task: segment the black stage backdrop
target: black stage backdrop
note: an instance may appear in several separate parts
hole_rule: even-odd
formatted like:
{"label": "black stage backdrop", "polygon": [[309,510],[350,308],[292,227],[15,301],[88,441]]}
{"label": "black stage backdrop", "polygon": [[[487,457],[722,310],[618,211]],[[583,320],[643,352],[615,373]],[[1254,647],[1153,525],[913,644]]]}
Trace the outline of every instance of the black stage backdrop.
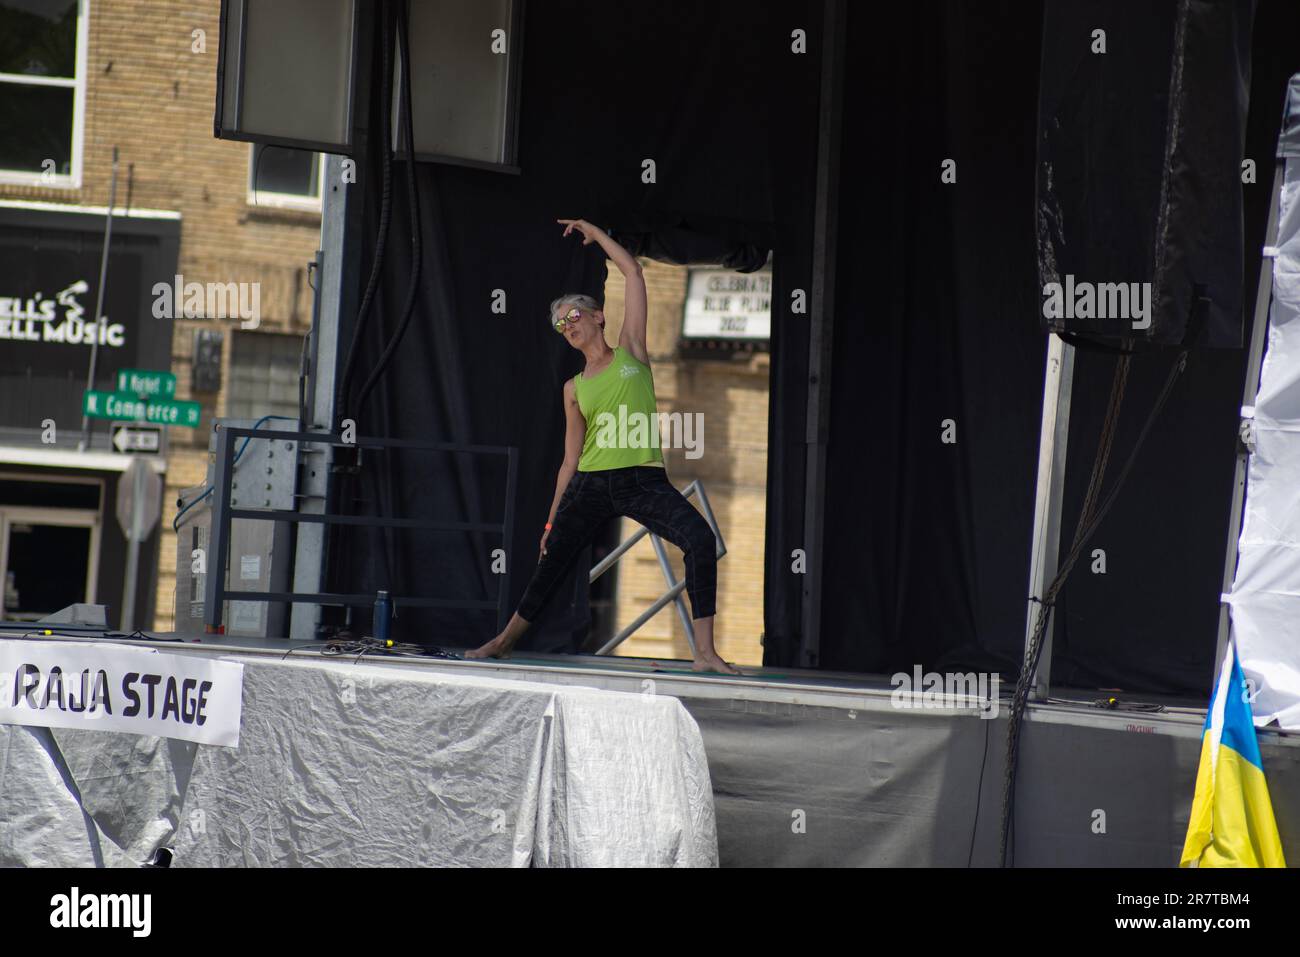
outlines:
{"label": "black stage backdrop", "polygon": [[[827,545],[820,665],[828,669],[911,673],[913,666],[1014,668],[1022,641],[1045,345],[1037,331],[1033,227],[1034,125],[1041,16],[1035,4],[1005,2],[988,4],[928,3],[904,5],[882,31],[878,6],[850,4],[850,51],[874,34],[871,56],[849,56],[847,63],[831,426],[826,501]],[[955,160],[956,183],[941,181],[943,160]],[[955,427],[955,444],[941,442],[945,419]]]}
{"label": "black stage backdrop", "polygon": [[[1044,356],[1034,242],[1035,131],[1042,3],[928,1],[894,5],[848,3],[827,515],[821,668],[872,672],[980,667],[1015,672],[1023,638]],[[677,228],[774,250],[765,663],[787,667],[798,663],[801,580],[791,569],[791,552],[803,546],[808,322],[789,311],[793,289],[810,289],[822,12],[817,0],[757,4],[735,0],[619,6],[552,0],[527,5],[518,176],[439,164],[417,164],[423,247],[415,316],[389,369],[358,418],[362,434],[518,446],[521,468],[509,562],[513,605],[533,566],[562,446],[561,383],[579,367],[578,357],[546,325],[546,305],[562,291],[601,292],[601,255],[560,237],[556,217],[584,217],[624,235]],[[1235,352],[1196,354],[1169,414],[1135,472],[1132,512],[1118,507],[1101,532],[1112,570],[1103,583],[1081,565],[1066,596],[1056,675],[1089,685],[1202,693],[1210,668],[1222,553],[1242,357]],[[344,530],[332,550],[334,590],[491,599],[493,536]],[[495,521],[504,509],[504,469],[485,460],[408,454],[362,468],[354,512]],[[393,163],[393,217],[374,319],[359,347],[358,382],[364,379],[400,316],[412,265],[404,163]],[[1083,354],[1077,368],[1065,525],[1071,530],[1094,447],[1111,360]],[[454,647],[491,637],[494,614],[399,611],[396,636]],[[584,590],[573,582],[526,643],[545,650],[575,647],[586,622]],[[362,276],[374,258],[380,171],[373,143],[362,165],[365,211]],[[1263,184],[1247,190],[1247,248],[1258,248],[1272,148],[1257,148]],[[1137,369],[1114,459],[1121,462],[1151,393]],[[1252,145],[1276,133],[1281,84],[1252,104]],[[1255,46],[1289,35],[1264,32],[1282,4],[1263,2]],[[808,53],[791,53],[791,31],[807,31]],[[657,184],[639,180],[644,158],[657,161]],[[941,163],[956,160],[956,184],[941,182]],[[956,444],[939,440],[947,419],[956,427]],[[506,314],[491,311],[498,288],[506,294]],[[1143,358],[1159,377],[1162,356]]]}
{"label": "black stage backdrop", "polygon": [[[604,254],[562,234],[556,218],[583,217],[623,235],[676,229],[775,250],[773,303],[789,303],[791,288],[808,288],[821,15],[819,3],[680,2],[637,5],[550,1],[526,5],[518,175],[439,164],[417,164],[423,243],[417,312],[384,379],[357,418],[361,434],[517,446],[521,460],[513,541],[507,545],[513,606],[533,568],[563,446],[562,383],[581,368],[581,358],[548,326],[547,307],[563,291],[604,292]],[[494,598],[498,581],[491,570],[494,536],[396,533],[388,546],[379,530],[362,529],[339,536],[332,573],[334,585],[364,592],[388,586],[398,593],[470,598]],[[466,521],[497,520],[503,511],[504,470],[484,458],[458,467],[447,457],[408,454],[387,468],[363,469],[355,510]],[[393,163],[393,219],[376,306],[387,339],[400,313],[412,264],[405,164]],[[493,635],[494,613],[421,612],[400,610],[395,632],[407,639],[455,646],[483,640]],[[548,651],[574,647],[586,616],[584,587],[569,584],[525,642]],[[379,217],[380,171],[374,148],[363,167],[365,213],[362,276],[368,275]],[[363,380],[382,349],[374,319],[360,347],[357,381]],[[802,412],[793,408],[783,418],[799,424],[778,429],[783,452],[802,455]],[[805,379],[797,342],[776,378]],[[791,53],[791,31],[807,31],[809,52]],[[657,163],[657,183],[642,184],[642,161],[649,157]],[[790,335],[786,314],[776,313],[778,343]],[[505,291],[507,313],[492,312],[494,290]],[[785,493],[801,515],[800,490]],[[788,467],[778,452],[778,476]]]}

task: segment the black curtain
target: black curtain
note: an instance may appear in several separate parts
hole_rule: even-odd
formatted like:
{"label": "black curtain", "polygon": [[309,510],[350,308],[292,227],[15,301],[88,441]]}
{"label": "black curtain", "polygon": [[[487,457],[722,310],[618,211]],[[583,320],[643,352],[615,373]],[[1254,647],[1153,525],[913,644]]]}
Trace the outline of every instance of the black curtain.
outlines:
{"label": "black curtain", "polygon": [[[828,486],[820,668],[875,672],[988,668],[1014,677],[1022,654],[1045,342],[1037,330],[1042,302],[1035,269],[1033,186],[1042,5],[1017,2],[974,5],[936,1],[894,10],[849,6],[849,38],[888,35],[869,57],[850,57],[847,64]],[[1053,675],[1056,685],[1203,696],[1212,670],[1244,350],[1196,352],[1120,498],[1060,598]],[[1255,26],[1247,156],[1258,162],[1258,181],[1244,186],[1247,308],[1251,308],[1268,205],[1273,153],[1286,78],[1300,67],[1300,57],[1283,38],[1296,35],[1300,7],[1264,1]],[[1069,545],[1094,457],[1115,361],[1113,355],[1080,351],[1076,365],[1063,513],[1063,548]],[[1126,457],[1173,358],[1168,351],[1135,357],[1106,489]],[[798,664],[797,576],[790,574],[789,547],[770,559],[768,588],[790,598],[788,617],[775,621],[769,599],[767,663]],[[774,379],[773,404],[802,409],[806,379]],[[804,463],[789,457],[781,480],[802,487]],[[956,184],[941,184],[939,163],[956,160]],[[1093,573],[1092,547],[1106,550],[1106,575]],[[954,425],[956,444],[940,443],[941,421]]]}
{"label": "black curtain", "polygon": [[[913,668],[1016,670],[1022,652],[1044,359],[1034,237],[1035,145],[1042,2],[923,0],[899,5],[848,3],[836,283],[820,667],[887,673]],[[604,257],[561,237],[556,217],[584,217],[626,236],[654,237],[645,248],[682,249],[681,236],[698,235],[710,256],[719,242],[774,250],[764,655],[769,666],[798,664],[802,584],[790,557],[804,542],[808,319],[791,311],[793,293],[810,291],[823,4],[814,0],[754,4],[733,0],[626,5],[550,0],[527,9],[518,175],[436,164],[416,164],[423,243],[415,317],[387,373],[359,417],[361,433],[518,447],[521,466],[509,560],[513,606],[531,570],[562,450],[561,386],[580,360],[546,324],[546,305],[565,290],[601,293]],[[1132,486],[1098,537],[1110,560],[1106,579],[1077,568],[1061,609],[1056,678],[1135,690],[1202,690],[1211,658],[1236,407],[1239,403],[1241,352],[1196,354],[1158,435],[1145,450]],[[384,533],[346,529],[333,548],[332,588],[486,599],[495,596],[491,535]],[[480,521],[501,517],[505,472],[489,460],[406,454],[365,458],[343,504],[359,513]],[[359,346],[359,379],[364,379],[398,320],[412,264],[404,166],[393,164],[393,218],[374,320]],[[1065,535],[1071,532],[1110,379],[1107,357],[1079,355],[1066,492]],[[406,639],[461,646],[491,636],[495,614],[401,610],[395,634]],[[1247,246],[1258,250],[1281,82],[1252,101],[1250,134],[1262,184],[1247,189]],[[536,648],[574,647],[587,617],[579,575],[530,638]],[[1298,66],[1284,48],[1293,11],[1275,0],[1259,5],[1255,55],[1266,46],[1270,84]],[[1121,462],[1167,357],[1156,353],[1136,366],[1115,454]],[[361,273],[369,273],[379,209],[379,156],[373,147],[361,166],[365,213]],[[657,183],[641,181],[645,159],[654,160]],[[806,53],[793,53],[794,31],[805,31]],[[505,292],[506,313],[491,311],[497,289]],[[947,159],[955,161],[956,183],[942,181]]]}
{"label": "black curtain", "polygon": [[[892,673],[922,664],[1009,666],[1017,659],[1023,621],[1045,341],[1036,328],[1033,219],[1034,120],[1039,20],[1037,5],[1007,1],[979,5],[935,2],[890,6],[850,4],[839,200],[840,227],[835,309],[820,666],[829,669]],[[785,619],[779,641],[769,632],[766,658],[772,664],[796,664],[798,622]],[[772,405],[798,408],[807,380],[789,370],[787,379],[774,378]],[[793,594],[798,586],[785,550],[775,585]],[[802,483],[803,462],[785,459],[784,481]],[[943,182],[944,160],[954,160],[956,182]],[[852,54],[869,43],[871,56]]]}
{"label": "black curtain", "polygon": [[[721,243],[775,250],[775,325],[793,287],[807,288],[807,200],[812,193],[820,15],[818,3],[675,2],[636,6],[550,1],[526,6],[518,175],[443,164],[416,163],[422,243],[415,315],[390,366],[357,418],[360,434],[518,447],[520,467],[513,540],[506,545],[513,608],[533,568],[563,446],[562,383],[581,368],[581,359],[547,324],[547,305],[562,292],[603,293],[604,254],[562,234],[556,218],[581,217],[659,248],[716,250]],[[385,586],[395,593],[484,600],[494,598],[499,579],[492,571],[492,550],[502,545],[492,534],[386,532],[364,528],[344,530],[331,550],[333,588],[367,594]],[[408,453],[367,456],[356,478],[343,482],[344,506],[360,514],[389,514],[454,521],[495,521],[504,513],[504,470],[490,459]],[[392,223],[373,317],[359,346],[357,384],[365,379],[398,321],[413,263],[405,163],[392,164]],[[493,635],[495,612],[399,610],[394,633],[406,639],[454,646],[480,642]],[[547,651],[576,647],[586,625],[585,570],[579,570],[525,641]],[[361,273],[364,280],[374,259],[381,193],[378,141],[376,137],[362,167],[365,212]],[[808,52],[792,52],[796,28],[810,33]],[[643,183],[643,160],[655,163],[655,183]],[[497,289],[505,293],[506,313],[492,312]],[[370,115],[377,116],[378,84]]]}

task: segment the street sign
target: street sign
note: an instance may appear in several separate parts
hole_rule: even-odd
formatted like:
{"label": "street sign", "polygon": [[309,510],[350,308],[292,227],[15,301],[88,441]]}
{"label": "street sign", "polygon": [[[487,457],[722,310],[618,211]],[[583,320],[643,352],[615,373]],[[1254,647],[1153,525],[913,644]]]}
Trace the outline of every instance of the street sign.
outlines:
{"label": "street sign", "polygon": [[163,429],[159,426],[138,425],[133,423],[115,422],[110,429],[113,447],[120,453],[134,453],[157,454],[162,450],[162,441]]}
{"label": "street sign", "polygon": [[137,397],[160,398],[175,398],[176,378],[171,372],[146,370],[124,369],[117,372],[117,392],[130,394]]}
{"label": "street sign", "polygon": [[196,402],[173,400],[149,400],[145,418],[148,422],[194,428],[199,426],[201,414],[201,405]]}
{"label": "street sign", "polygon": [[167,399],[142,399],[130,393],[88,390],[83,395],[83,414],[90,418],[126,420],[196,428],[200,425],[201,405],[195,402]]}
{"label": "street sign", "polygon": [[118,522],[129,542],[142,542],[149,536],[158,520],[161,502],[162,480],[148,461],[142,457],[135,457],[119,479],[116,500],[116,515]]}
{"label": "street sign", "polygon": [[121,625],[122,631],[131,632],[134,627],[134,613],[138,586],[141,544],[147,539],[158,522],[163,488],[162,480],[147,459],[134,455],[118,482],[116,498],[116,518],[127,539],[128,545],[123,594]]}

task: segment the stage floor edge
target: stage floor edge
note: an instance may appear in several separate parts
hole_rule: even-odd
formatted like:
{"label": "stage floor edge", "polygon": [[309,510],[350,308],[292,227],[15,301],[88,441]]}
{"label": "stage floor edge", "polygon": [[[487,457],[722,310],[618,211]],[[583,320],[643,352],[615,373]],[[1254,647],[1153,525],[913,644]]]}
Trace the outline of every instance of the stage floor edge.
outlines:
{"label": "stage floor edge", "polygon": [[[343,660],[378,667],[408,667],[488,674],[501,678],[585,686],[650,694],[646,681],[654,681],[653,691],[681,698],[760,700],[854,710],[901,710],[894,704],[895,688],[885,676],[793,668],[741,666],[742,676],[691,672],[691,662],[682,660],[525,652],[507,659],[475,660],[399,655],[336,656],[323,654],[324,642],[294,642],[286,639],[225,636],[198,637],[159,632],[144,640],[121,637],[89,638],[56,632],[43,640],[93,640],[147,647],[170,653]],[[1150,731],[1200,739],[1206,708],[1178,698],[1148,695],[1132,696],[1135,703],[1160,705],[1162,712],[1096,708],[1090,701],[1104,696],[1100,691],[1062,692],[1047,702],[1031,702],[1025,720],[1124,729],[1135,723],[1151,725]],[[926,707],[933,714],[978,716],[987,712],[987,703],[974,698],[956,707]],[[1276,737],[1280,745],[1300,747],[1300,736],[1260,728],[1261,736]],[[1002,686],[1000,712],[1010,707],[1011,685]]]}
{"label": "stage floor edge", "polygon": [[[996,866],[1009,696],[1006,685],[995,714],[979,699],[957,707],[908,709],[896,706],[891,682],[881,676],[751,668],[741,677],[690,673],[688,662],[528,653],[527,657],[481,661],[412,657],[362,657],[358,663],[381,670],[409,668],[677,697],[696,720],[703,737],[714,794],[720,861],[725,866]],[[1171,702],[1163,712],[1104,710],[1078,699],[1031,704],[1021,736],[1012,862],[1019,866],[1176,867],[1187,825],[1200,751],[1205,708]],[[1300,862],[1300,736],[1261,728],[1259,740],[1283,848]],[[40,641],[110,641],[173,653],[240,658],[322,659],[321,644],[224,636],[176,641],[55,636]]]}

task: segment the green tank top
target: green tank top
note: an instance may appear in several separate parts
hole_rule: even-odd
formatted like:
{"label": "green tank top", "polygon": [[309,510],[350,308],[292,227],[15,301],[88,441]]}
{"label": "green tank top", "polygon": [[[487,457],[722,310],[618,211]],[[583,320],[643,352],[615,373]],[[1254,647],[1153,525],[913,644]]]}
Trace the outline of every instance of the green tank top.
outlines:
{"label": "green tank top", "polygon": [[656,400],[651,368],[621,347],[616,347],[610,365],[589,380],[580,374],[574,378],[576,398],[587,425],[583,449],[577,471],[590,472],[663,463]]}

